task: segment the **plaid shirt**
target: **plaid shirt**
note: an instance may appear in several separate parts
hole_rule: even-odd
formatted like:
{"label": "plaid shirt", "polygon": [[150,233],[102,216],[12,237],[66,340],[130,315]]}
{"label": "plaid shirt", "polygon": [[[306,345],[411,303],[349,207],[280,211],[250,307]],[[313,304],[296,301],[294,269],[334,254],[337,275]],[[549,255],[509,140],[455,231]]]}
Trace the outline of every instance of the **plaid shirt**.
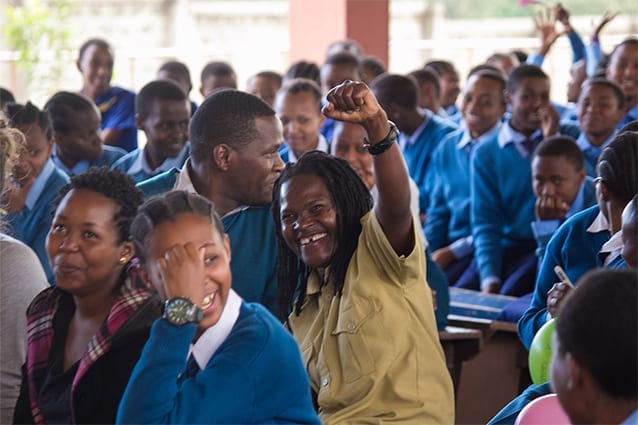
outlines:
{"label": "plaid shirt", "polygon": [[[53,329],[54,318],[63,297],[71,297],[71,295],[57,287],[50,287],[39,294],[32,302],[27,312],[27,347],[26,362],[30,407],[35,424],[45,424],[44,418],[40,412],[38,404],[38,398],[39,388],[36,381],[37,374],[47,368],[50,350],[53,342],[54,328]],[[119,292],[107,317],[89,343],[79,362],[78,368],[71,387],[71,415],[74,416],[73,401],[73,392],[82,378],[95,362],[109,351],[113,337],[120,327],[153,295],[147,288],[134,283],[138,280],[132,275],[127,277],[120,287]]]}

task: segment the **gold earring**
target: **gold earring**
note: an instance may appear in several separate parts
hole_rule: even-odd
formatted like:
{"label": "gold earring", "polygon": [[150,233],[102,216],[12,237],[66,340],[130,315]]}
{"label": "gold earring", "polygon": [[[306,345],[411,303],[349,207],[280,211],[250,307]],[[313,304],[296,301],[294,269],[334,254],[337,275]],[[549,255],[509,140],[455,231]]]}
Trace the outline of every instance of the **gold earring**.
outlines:
{"label": "gold earring", "polygon": [[122,256],[119,260],[119,263],[123,265],[124,264],[127,262],[127,258],[126,256]]}

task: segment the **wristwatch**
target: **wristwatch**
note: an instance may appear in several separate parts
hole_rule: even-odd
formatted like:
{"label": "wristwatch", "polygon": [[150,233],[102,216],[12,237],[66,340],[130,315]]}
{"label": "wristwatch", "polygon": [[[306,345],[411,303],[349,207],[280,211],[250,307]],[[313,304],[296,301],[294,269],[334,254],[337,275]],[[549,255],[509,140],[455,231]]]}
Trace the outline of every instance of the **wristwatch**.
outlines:
{"label": "wristwatch", "polygon": [[391,147],[393,143],[395,143],[400,133],[396,125],[392,121],[388,121],[390,126],[390,130],[388,134],[384,139],[379,142],[372,144],[366,139],[365,140],[364,146],[368,151],[371,155],[378,155],[384,152]]}
{"label": "wristwatch", "polygon": [[173,325],[183,325],[187,323],[197,323],[203,319],[203,311],[198,307],[189,299],[185,297],[179,296],[166,300],[164,307],[163,318]]}

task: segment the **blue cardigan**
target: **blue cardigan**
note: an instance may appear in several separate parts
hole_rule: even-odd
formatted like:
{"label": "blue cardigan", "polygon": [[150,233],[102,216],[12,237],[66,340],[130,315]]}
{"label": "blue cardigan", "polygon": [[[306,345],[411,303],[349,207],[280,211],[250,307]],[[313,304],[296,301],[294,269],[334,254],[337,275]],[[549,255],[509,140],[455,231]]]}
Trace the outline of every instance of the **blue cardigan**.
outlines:
{"label": "blue cardigan", "polygon": [[589,270],[599,266],[598,254],[602,246],[610,238],[609,231],[590,233],[586,230],[594,220],[600,211],[597,204],[575,215],[566,221],[554,234],[549,243],[537,277],[533,298],[529,307],[518,322],[518,332],[521,340],[528,349],[535,334],[546,321],[547,317],[547,293],[555,283],[559,281],[554,271],[555,265],[560,265],[572,282],[576,283],[579,278]]}
{"label": "blue cardigan", "polygon": [[117,423],[122,424],[204,424],[292,423],[315,424],[320,423],[312,405],[309,381],[296,342],[277,320],[259,305],[242,302],[239,316],[230,334],[215,353],[204,369],[191,378],[177,380],[180,373],[184,372],[190,344],[195,334],[196,325],[173,326],[163,319],[159,319],[153,324],[150,337],[132,374],[118,410]]}
{"label": "blue cardigan", "polygon": [[431,173],[429,165],[434,151],[444,137],[457,129],[448,121],[436,115],[432,115],[414,143],[405,145],[403,151],[407,164],[409,173],[419,189],[419,206],[420,212],[426,213],[429,202],[429,195],[430,177]]}
{"label": "blue cardigan", "polygon": [[69,180],[68,176],[56,166],[53,171],[46,181],[44,186],[32,210],[25,207],[20,211],[10,213],[5,217],[11,228],[11,235],[24,243],[33,249],[41,263],[45,272],[47,279],[50,283],[54,283],[54,276],[49,261],[45,246],[46,242],[46,238],[50,228],[53,216],[53,202],[57,196],[60,190]]}

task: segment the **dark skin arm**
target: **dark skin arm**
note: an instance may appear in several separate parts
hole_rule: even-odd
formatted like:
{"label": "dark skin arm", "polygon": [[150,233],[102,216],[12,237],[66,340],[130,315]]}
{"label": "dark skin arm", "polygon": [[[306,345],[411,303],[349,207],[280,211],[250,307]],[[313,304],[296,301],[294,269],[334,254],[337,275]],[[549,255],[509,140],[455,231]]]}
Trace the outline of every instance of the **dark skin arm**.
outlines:
{"label": "dark skin arm", "polygon": [[[373,156],[375,172],[375,181],[379,194],[379,199],[375,206],[375,213],[387,238],[397,255],[408,255],[414,247],[413,220],[410,210],[410,201],[409,178],[400,148],[395,142],[390,148],[381,154]],[[361,124],[366,130],[371,144],[380,142],[388,135],[390,128],[385,111],[380,106],[377,100],[369,89],[363,82],[346,81],[331,90],[327,95],[328,104],[324,107],[323,112],[328,117],[342,121]]]}

